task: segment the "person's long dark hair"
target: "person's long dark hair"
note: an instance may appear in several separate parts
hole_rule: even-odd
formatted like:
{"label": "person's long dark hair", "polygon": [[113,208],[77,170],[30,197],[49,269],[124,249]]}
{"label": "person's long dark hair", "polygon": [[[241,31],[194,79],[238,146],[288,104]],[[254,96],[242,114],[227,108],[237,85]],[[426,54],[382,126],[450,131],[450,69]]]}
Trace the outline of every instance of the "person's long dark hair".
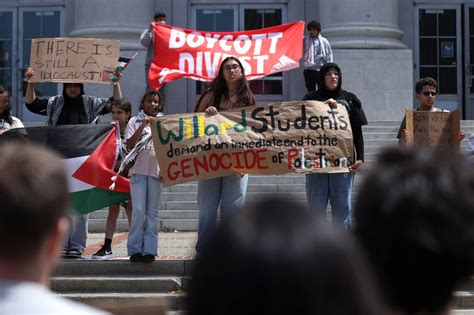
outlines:
{"label": "person's long dark hair", "polygon": [[[9,99],[8,103],[8,104],[4,111],[0,115],[0,119],[2,119],[10,124],[10,125],[13,124],[13,120],[10,111],[11,113],[11,106],[10,99]],[[8,93],[9,98],[10,98],[11,98],[11,95],[9,89],[2,85],[0,85],[0,94],[7,93]]]}
{"label": "person's long dark hair", "polygon": [[195,110],[196,112],[204,96],[208,94],[208,93],[212,93],[212,97],[210,105],[215,107],[220,111],[220,106],[222,99],[229,100],[230,97],[228,88],[227,83],[224,77],[224,66],[228,61],[233,60],[239,64],[242,75],[238,82],[237,93],[236,91],[237,99],[237,104],[241,107],[255,105],[256,102],[255,97],[249,86],[248,82],[245,76],[244,69],[239,59],[233,56],[229,56],[223,60],[219,68],[218,74],[211,82],[197,103]]}

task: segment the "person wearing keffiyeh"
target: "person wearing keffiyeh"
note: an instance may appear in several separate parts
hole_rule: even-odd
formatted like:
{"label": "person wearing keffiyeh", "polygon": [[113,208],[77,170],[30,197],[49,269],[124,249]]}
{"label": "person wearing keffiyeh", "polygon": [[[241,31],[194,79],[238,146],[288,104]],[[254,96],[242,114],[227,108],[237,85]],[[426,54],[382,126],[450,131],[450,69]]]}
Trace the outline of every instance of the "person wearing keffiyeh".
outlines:
{"label": "person wearing keffiyeh", "polygon": [[319,22],[315,21],[310,21],[307,26],[308,34],[304,39],[304,72],[305,84],[308,93],[316,90],[316,85],[318,85],[319,71],[323,65],[329,62],[333,62],[333,56],[331,47],[327,39],[320,34],[321,30],[321,26]]}
{"label": "person wearing keffiyeh", "polygon": [[[25,97],[25,104],[29,111],[40,115],[47,116],[46,125],[51,126],[77,124],[96,124],[100,115],[110,113],[112,99],[118,101],[122,99],[122,95],[119,82],[113,83],[113,98],[100,98],[89,95],[85,95],[83,83],[63,83],[63,89],[62,94],[51,97],[48,99],[41,99],[36,97],[34,83],[30,81],[34,74],[34,69],[30,67],[25,71],[25,77],[28,82]],[[86,246],[88,213],[84,215],[71,215],[69,218],[71,222],[69,232],[65,239],[64,249],[62,255],[67,258],[80,258]]]}
{"label": "person wearing keffiyeh", "polygon": [[151,140],[151,131],[150,122],[152,117],[158,117],[163,115],[158,91],[152,91],[145,93],[140,104],[140,111],[137,116],[132,118],[128,124],[125,133],[125,143],[130,152],[124,159],[122,165],[134,160],[133,166],[129,170],[130,180],[130,189],[133,209],[127,247],[131,262],[137,262],[152,263],[155,259],[158,249],[158,218],[157,214],[161,190],[161,182],[159,176],[159,167],[156,158],[153,143]]}

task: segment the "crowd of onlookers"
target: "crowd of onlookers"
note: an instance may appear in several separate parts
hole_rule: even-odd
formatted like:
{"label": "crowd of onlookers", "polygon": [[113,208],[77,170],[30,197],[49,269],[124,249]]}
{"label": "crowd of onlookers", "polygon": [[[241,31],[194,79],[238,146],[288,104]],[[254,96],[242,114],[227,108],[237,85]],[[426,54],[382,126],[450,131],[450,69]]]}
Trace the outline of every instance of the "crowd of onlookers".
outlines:
{"label": "crowd of onlookers", "polygon": [[[262,199],[231,214],[203,244],[195,264],[187,302],[189,314],[240,314],[250,311],[272,314],[449,314],[454,299],[453,292],[468,282],[474,270],[474,170],[472,162],[462,155],[446,151],[436,151],[426,148],[390,148],[381,152],[374,167],[369,171],[358,194],[352,231],[344,229],[338,224],[329,225],[324,216],[301,203],[280,197]],[[46,149],[32,144],[4,143],[0,150],[0,196],[2,200],[0,230],[0,314],[102,314],[100,311],[61,298],[47,289],[49,279],[58,263],[68,225],[67,215],[68,195],[66,174],[58,156]]]}

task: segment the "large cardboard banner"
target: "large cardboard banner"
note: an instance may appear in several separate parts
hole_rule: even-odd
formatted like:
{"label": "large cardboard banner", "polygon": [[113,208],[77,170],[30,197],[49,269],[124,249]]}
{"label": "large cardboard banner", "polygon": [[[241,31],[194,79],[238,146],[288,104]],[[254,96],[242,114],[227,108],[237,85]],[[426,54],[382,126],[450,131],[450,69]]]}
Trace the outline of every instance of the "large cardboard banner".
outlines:
{"label": "large cardboard banner", "polygon": [[120,42],[116,40],[88,39],[87,38],[41,38],[37,39],[32,39],[30,61],[30,66],[36,71],[31,81],[36,82],[103,83],[109,83],[103,76],[105,70],[116,67],[119,58],[120,46]]}
{"label": "large cardboard banner", "polygon": [[238,172],[252,174],[269,174],[321,172],[327,173],[338,172],[348,172],[348,167],[354,163],[352,133],[347,111],[342,104],[335,109],[329,108],[327,104],[314,101],[295,101],[256,106],[246,107],[229,111],[224,111],[212,116],[203,113],[168,115],[155,119],[152,128],[153,140],[161,175],[165,186],[228,175]]}
{"label": "large cardboard banner", "polygon": [[428,146],[434,148],[446,149],[448,148],[454,151],[459,151],[460,145],[459,139],[460,127],[460,121],[459,110],[455,110],[451,112],[439,112],[417,111],[406,109],[406,128],[408,143],[414,144],[420,146]]}
{"label": "large cardboard banner", "polygon": [[302,49],[304,26],[303,21],[273,27],[249,31],[233,32],[208,32],[177,28],[159,23],[154,23],[154,58],[151,65],[148,77],[150,86],[154,89],[159,88],[163,83],[185,77],[206,81],[210,81],[216,76],[222,60],[231,55],[236,57],[242,62],[247,79],[252,79],[275,73],[297,68],[299,64],[299,60],[302,56]]}

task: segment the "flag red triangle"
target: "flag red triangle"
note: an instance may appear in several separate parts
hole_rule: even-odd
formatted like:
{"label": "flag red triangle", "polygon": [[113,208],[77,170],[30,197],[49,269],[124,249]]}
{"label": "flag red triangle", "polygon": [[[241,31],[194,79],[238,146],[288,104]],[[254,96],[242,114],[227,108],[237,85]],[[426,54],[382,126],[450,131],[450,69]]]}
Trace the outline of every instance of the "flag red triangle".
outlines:
{"label": "flag red triangle", "polygon": [[[113,170],[117,152],[117,147],[116,128],[120,128],[116,125],[110,132],[102,142],[79,168],[75,172],[72,176],[77,179],[82,181],[88,184],[108,191],[110,186],[113,182],[112,178],[116,175]],[[116,182],[113,191],[119,192],[130,193],[129,179],[119,175]]]}

